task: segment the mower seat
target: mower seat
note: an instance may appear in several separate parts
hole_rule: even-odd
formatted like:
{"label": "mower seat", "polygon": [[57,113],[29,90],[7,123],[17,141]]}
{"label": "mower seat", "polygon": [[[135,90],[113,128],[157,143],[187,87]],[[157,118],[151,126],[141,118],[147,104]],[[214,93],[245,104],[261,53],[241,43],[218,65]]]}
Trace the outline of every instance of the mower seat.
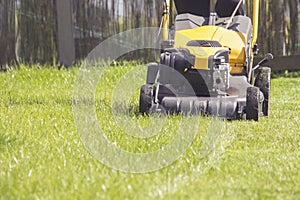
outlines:
{"label": "mower seat", "polygon": [[176,16],[175,23],[175,31],[185,30],[190,29],[196,28],[204,25],[208,25],[209,19],[204,17],[195,15],[188,13],[183,13],[185,14],[180,14]]}
{"label": "mower seat", "polygon": [[[239,32],[241,32],[247,35],[248,40],[251,39],[252,33],[252,22],[250,18],[246,16],[240,15],[236,16],[234,16],[232,22],[229,24],[228,29],[231,30]],[[219,18],[217,19],[215,24],[218,26],[220,26],[225,28],[227,25],[228,20],[230,20],[230,17],[225,17],[227,18]]]}
{"label": "mower seat", "polygon": [[[208,25],[209,21],[209,18],[195,15],[188,13],[183,13],[185,14],[180,14],[176,16],[175,23],[175,31],[177,31],[191,29],[206,25]],[[228,29],[244,33],[246,34],[248,39],[250,39],[252,34],[252,23],[250,18],[246,16],[240,15],[236,16],[234,16],[232,21],[230,24]],[[216,23],[215,23],[217,26],[226,27],[227,23],[230,18],[231,17],[227,17],[225,18],[217,18]]]}

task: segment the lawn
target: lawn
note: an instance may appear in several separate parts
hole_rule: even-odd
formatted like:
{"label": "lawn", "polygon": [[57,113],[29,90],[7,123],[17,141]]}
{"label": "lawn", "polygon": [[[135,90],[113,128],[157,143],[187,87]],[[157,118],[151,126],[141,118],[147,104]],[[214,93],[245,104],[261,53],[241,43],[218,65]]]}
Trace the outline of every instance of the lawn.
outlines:
{"label": "lawn", "polygon": [[[78,69],[61,70],[37,66],[29,68],[23,66],[18,70],[13,70],[0,74],[1,87],[0,92],[0,199],[299,199],[300,193],[300,78],[279,76],[271,80],[271,114],[269,118],[263,118],[260,122],[246,121],[222,121],[200,116],[188,117],[182,116],[152,117],[142,116],[137,113],[138,99],[138,85],[144,80],[145,68],[135,64],[122,66],[108,67],[98,83],[95,98],[95,111],[98,123],[109,141],[116,146],[133,153],[145,153],[159,150],[171,142],[178,131],[192,134],[193,142],[176,161],[164,168],[145,173],[122,172],[128,168],[117,162],[112,168],[102,164],[101,159],[88,151],[82,139],[84,134],[77,132],[78,124],[74,118],[73,95]],[[127,122],[143,128],[150,127],[146,134],[156,133],[144,138],[137,138],[135,131]],[[127,107],[117,102],[128,93]],[[115,160],[121,159],[115,154]],[[137,168],[142,165],[136,162]],[[186,139],[190,136],[182,134]]]}

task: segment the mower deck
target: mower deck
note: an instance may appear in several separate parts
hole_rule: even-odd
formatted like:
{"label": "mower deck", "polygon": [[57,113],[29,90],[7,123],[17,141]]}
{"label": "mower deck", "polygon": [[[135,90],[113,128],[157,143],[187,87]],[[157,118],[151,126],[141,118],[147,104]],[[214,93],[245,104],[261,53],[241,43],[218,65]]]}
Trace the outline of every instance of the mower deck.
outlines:
{"label": "mower deck", "polygon": [[242,117],[243,111],[246,105],[246,98],[230,97],[164,97],[161,104],[164,109],[168,112],[172,113],[195,114],[200,114],[205,115],[216,116],[221,118],[232,119],[241,119]]}

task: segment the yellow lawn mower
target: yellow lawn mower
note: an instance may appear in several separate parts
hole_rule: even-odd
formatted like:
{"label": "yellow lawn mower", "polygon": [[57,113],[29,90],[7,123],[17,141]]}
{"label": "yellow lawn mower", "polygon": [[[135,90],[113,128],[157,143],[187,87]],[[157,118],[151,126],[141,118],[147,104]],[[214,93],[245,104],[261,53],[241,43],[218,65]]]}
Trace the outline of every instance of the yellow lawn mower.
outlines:
{"label": "yellow lawn mower", "polygon": [[[164,39],[161,44],[162,50],[159,63],[150,63],[148,67],[146,84],[141,87],[139,108],[140,112],[145,114],[154,112],[199,114],[216,116],[227,119],[245,119],[258,121],[260,117],[269,115],[270,91],[270,68],[261,66],[273,58],[272,54],[268,54],[253,68],[253,57],[258,51],[256,42],[258,30],[259,0],[254,0],[252,20],[241,12],[244,0],[238,0],[234,6],[223,6],[219,3],[212,0],[172,0],[164,0],[164,12],[162,22]],[[170,3],[174,3],[177,11],[177,15],[174,21],[173,35],[169,29],[169,16]]]}

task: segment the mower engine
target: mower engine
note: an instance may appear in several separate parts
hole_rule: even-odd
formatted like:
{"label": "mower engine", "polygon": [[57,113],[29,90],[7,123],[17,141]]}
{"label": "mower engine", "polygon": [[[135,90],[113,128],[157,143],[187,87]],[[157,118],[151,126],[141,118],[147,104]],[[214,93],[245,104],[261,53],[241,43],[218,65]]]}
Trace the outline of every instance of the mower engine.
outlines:
{"label": "mower engine", "polygon": [[[201,59],[201,57],[197,57],[197,55],[192,55],[187,48],[168,48],[161,55],[160,60],[160,64],[167,66],[178,72],[187,79],[188,83],[196,87],[198,86],[194,84],[195,80],[202,81],[202,83],[198,83],[198,85],[206,85],[208,89],[210,94],[224,95],[226,91],[230,85],[229,79],[230,75],[230,66],[228,62],[228,51],[224,51],[224,50],[217,52],[214,56],[210,56],[208,64],[209,66],[209,70],[200,70],[195,67],[195,61]],[[161,76],[159,80],[163,80],[170,79]],[[168,82],[167,84],[177,85],[176,83]],[[200,94],[196,94],[197,96],[202,95]]]}
{"label": "mower engine", "polygon": [[224,57],[217,57],[219,58],[215,58],[214,61],[212,68],[213,74],[213,90],[217,91],[221,91],[225,92],[229,87],[229,80],[230,66],[228,62],[227,63]]}

